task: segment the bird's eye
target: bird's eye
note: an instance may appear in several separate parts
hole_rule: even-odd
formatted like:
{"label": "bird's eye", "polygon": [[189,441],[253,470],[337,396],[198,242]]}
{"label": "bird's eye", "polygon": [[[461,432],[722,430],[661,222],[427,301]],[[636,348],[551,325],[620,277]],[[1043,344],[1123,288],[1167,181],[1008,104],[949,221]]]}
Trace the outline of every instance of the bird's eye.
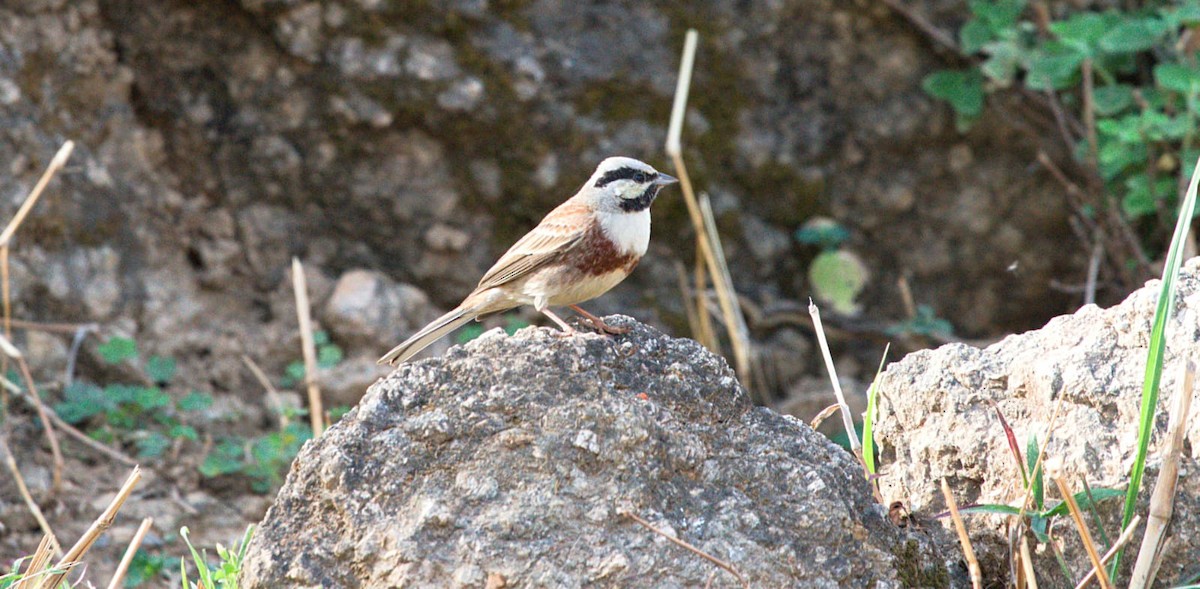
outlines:
{"label": "bird's eye", "polygon": [[633,177],[633,180],[637,183],[645,183],[647,179],[647,175],[643,172],[638,171]]}

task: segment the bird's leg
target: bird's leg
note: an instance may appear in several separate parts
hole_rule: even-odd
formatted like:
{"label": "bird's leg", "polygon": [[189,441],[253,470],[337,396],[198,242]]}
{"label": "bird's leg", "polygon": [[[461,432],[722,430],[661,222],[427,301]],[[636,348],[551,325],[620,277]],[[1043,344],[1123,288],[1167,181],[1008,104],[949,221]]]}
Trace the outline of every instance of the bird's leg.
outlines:
{"label": "bird's leg", "polygon": [[539,309],[539,311],[554,321],[562,330],[562,336],[568,336],[576,334],[576,330],[569,325],[562,319],[547,308]]}
{"label": "bird's leg", "polygon": [[607,324],[600,318],[583,309],[577,305],[569,305],[570,308],[581,315],[591,323],[598,330],[603,333],[611,335],[621,335],[629,332],[631,328],[612,326]]}

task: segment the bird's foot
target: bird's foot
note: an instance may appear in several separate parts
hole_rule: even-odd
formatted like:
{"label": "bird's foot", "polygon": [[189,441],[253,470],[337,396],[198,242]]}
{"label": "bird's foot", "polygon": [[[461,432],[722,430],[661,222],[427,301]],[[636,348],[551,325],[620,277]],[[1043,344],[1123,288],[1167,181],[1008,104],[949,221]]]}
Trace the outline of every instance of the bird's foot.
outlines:
{"label": "bird's foot", "polygon": [[588,312],[576,305],[570,305],[571,308],[582,316],[598,331],[604,334],[611,335],[622,335],[628,333],[631,329],[627,327],[620,327],[607,324],[603,319]]}

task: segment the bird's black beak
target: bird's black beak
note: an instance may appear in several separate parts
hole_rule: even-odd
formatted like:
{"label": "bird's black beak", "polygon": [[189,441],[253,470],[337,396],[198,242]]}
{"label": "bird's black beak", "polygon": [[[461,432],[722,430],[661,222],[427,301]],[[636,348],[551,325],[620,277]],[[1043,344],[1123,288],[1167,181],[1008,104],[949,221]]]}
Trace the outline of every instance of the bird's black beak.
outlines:
{"label": "bird's black beak", "polygon": [[678,179],[672,176],[659,172],[656,178],[653,183],[658,186],[663,186],[678,183]]}

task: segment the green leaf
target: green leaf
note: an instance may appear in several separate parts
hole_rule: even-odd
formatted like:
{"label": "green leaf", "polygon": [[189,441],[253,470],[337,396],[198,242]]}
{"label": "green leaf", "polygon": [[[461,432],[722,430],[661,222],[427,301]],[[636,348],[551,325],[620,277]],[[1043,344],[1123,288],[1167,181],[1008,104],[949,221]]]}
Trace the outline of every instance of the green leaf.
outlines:
{"label": "green leaf", "polygon": [[1050,23],[1049,28],[1058,38],[1067,41],[1072,41],[1089,46],[1095,46],[1101,38],[1112,26],[1112,18],[1093,12],[1080,12],[1072,15],[1066,19]]}
{"label": "green leaf", "polygon": [[153,382],[163,384],[167,383],[174,377],[176,370],[176,360],[160,356],[151,356],[147,362],[145,369],[147,375]]}
{"label": "green leaf", "polygon": [[305,379],[306,373],[306,369],[304,363],[300,361],[295,361],[288,364],[285,369],[285,376],[295,382],[301,382]]}
{"label": "green leaf", "polygon": [[342,361],[344,357],[343,352],[340,347],[331,344],[327,344],[319,347],[317,351],[318,353],[317,363],[319,368],[329,369],[335,366]]}
{"label": "green leaf", "polygon": [[329,343],[330,339],[328,333],[325,331],[321,330],[313,333],[313,341],[315,346],[321,346]]}
{"label": "green leaf", "polygon": [[506,319],[506,323],[504,329],[508,335],[513,335],[516,331],[529,326],[529,322],[522,319],[516,316],[508,316]]}
{"label": "green leaf", "polygon": [[1200,87],[1200,71],[1180,63],[1159,63],[1153,67],[1154,78],[1159,87],[1181,93],[1188,94],[1196,92]]}
{"label": "green leaf", "polygon": [[112,408],[112,404],[99,387],[91,384],[75,381],[63,390],[64,401],[55,405],[55,411],[66,423],[77,424]]}
{"label": "green leaf", "polygon": [[213,448],[199,468],[201,475],[208,478],[236,473],[242,470],[244,463],[244,450],[240,444],[231,440],[223,440]]}
{"label": "green leaf", "polygon": [[209,394],[196,391],[192,391],[177,401],[176,406],[180,411],[191,412],[195,412],[204,410],[210,407],[213,403],[213,397]]}
{"label": "green leaf", "polygon": [[1087,55],[1075,45],[1054,41],[1045,43],[1042,47],[1031,52],[1027,66],[1026,85],[1035,90],[1045,90],[1064,89],[1074,85],[1080,67]]}
{"label": "green leaf", "polygon": [[135,441],[135,445],[138,450],[137,456],[140,458],[156,458],[162,455],[171,443],[170,439],[158,432],[150,431]]}
{"label": "green leaf", "polygon": [[1118,24],[1101,37],[1098,44],[1102,50],[1113,53],[1134,53],[1147,50],[1155,46],[1167,31],[1166,23],[1161,19],[1154,17],[1145,17],[1126,20]]}
{"label": "green leaf", "polygon": [[959,31],[960,48],[966,53],[971,54],[980,50],[988,43],[992,41],[996,38],[996,34],[992,29],[985,21],[977,19],[971,19]]}
{"label": "green leaf", "polygon": [[459,330],[458,334],[456,336],[457,343],[464,344],[480,336],[484,331],[483,326],[477,323],[470,323]]}
{"label": "green leaf", "polygon": [[1001,504],[982,504],[963,507],[959,509],[959,513],[980,513],[1002,515],[1019,515],[1020,508]]}
{"label": "green leaf", "polygon": [[984,101],[983,76],[976,68],[965,70],[939,70],[925,77],[922,83],[922,89],[930,96],[947,101],[956,112],[967,117],[978,117],[982,112]]}
{"label": "green leaf", "polygon": [[170,438],[177,439],[186,439],[192,441],[198,441],[198,432],[194,427],[181,424],[175,424],[170,427],[168,434]]}
{"label": "green leaf", "polygon": [[[1028,469],[1032,474],[1030,478],[1032,486],[1032,492],[1033,504],[1038,512],[1044,509],[1044,483],[1043,470],[1037,463],[1040,453],[1040,447],[1036,435],[1031,435],[1027,443],[1026,454],[1026,460],[1028,464]],[[1035,471],[1035,466],[1038,467]]]}
{"label": "green leaf", "polygon": [[1133,88],[1125,83],[1096,88],[1093,93],[1093,106],[1096,114],[1103,117],[1107,117],[1117,114],[1133,105]]}
{"label": "green leaf", "polygon": [[1008,87],[1015,78],[1021,62],[1022,50],[1010,41],[999,41],[985,46],[985,51],[989,56],[980,66],[981,72],[990,79],[996,82],[999,86]]}
{"label": "green leaf", "polygon": [[1144,174],[1136,174],[1128,178],[1125,183],[1126,192],[1121,202],[1123,210],[1128,217],[1133,218],[1156,214],[1163,199],[1172,195],[1174,183],[1170,178],[1158,178],[1152,185]]}
{"label": "green leaf", "polygon": [[171,405],[171,399],[169,395],[156,387],[135,387],[135,395],[134,404],[145,412],[151,412],[156,409],[162,408]]}
{"label": "green leaf", "polygon": [[885,348],[876,374],[867,394],[868,399],[866,411],[863,416],[862,437],[861,441],[864,465],[870,475],[876,474],[875,455],[875,449],[873,437],[878,391],[878,385],[886,360],[890,345],[889,343]]}
{"label": "green leaf", "polygon": [[[1092,490],[1091,496],[1097,503],[1109,499],[1119,497],[1124,495],[1124,491],[1106,488],[1097,488]],[[1062,516],[1069,513],[1069,508],[1066,502],[1060,502],[1052,508],[1045,511],[1043,515],[1048,518]],[[1074,494],[1074,498],[1081,510],[1085,510],[1091,507],[1092,503],[1088,496],[1087,491],[1081,491]]]}
{"label": "green leaf", "polygon": [[110,364],[116,364],[128,360],[135,359],[138,354],[135,341],[131,339],[120,337],[114,337],[99,346],[97,349],[103,360]]}
{"label": "green leaf", "polygon": [[847,315],[857,314],[861,307],[854,301],[867,284],[868,276],[866,265],[854,254],[846,250],[833,250],[820,253],[811,263],[808,273],[809,282],[814,295],[819,299],[829,304],[836,312]]}
{"label": "green leaf", "polygon": [[971,0],[968,4],[971,13],[995,32],[999,32],[1015,27],[1019,17],[1026,5],[1026,0]]}
{"label": "green leaf", "polygon": [[831,219],[823,218],[813,218],[793,234],[794,239],[799,243],[818,246],[824,249],[833,249],[839,246],[850,238],[850,232],[846,227]]}

